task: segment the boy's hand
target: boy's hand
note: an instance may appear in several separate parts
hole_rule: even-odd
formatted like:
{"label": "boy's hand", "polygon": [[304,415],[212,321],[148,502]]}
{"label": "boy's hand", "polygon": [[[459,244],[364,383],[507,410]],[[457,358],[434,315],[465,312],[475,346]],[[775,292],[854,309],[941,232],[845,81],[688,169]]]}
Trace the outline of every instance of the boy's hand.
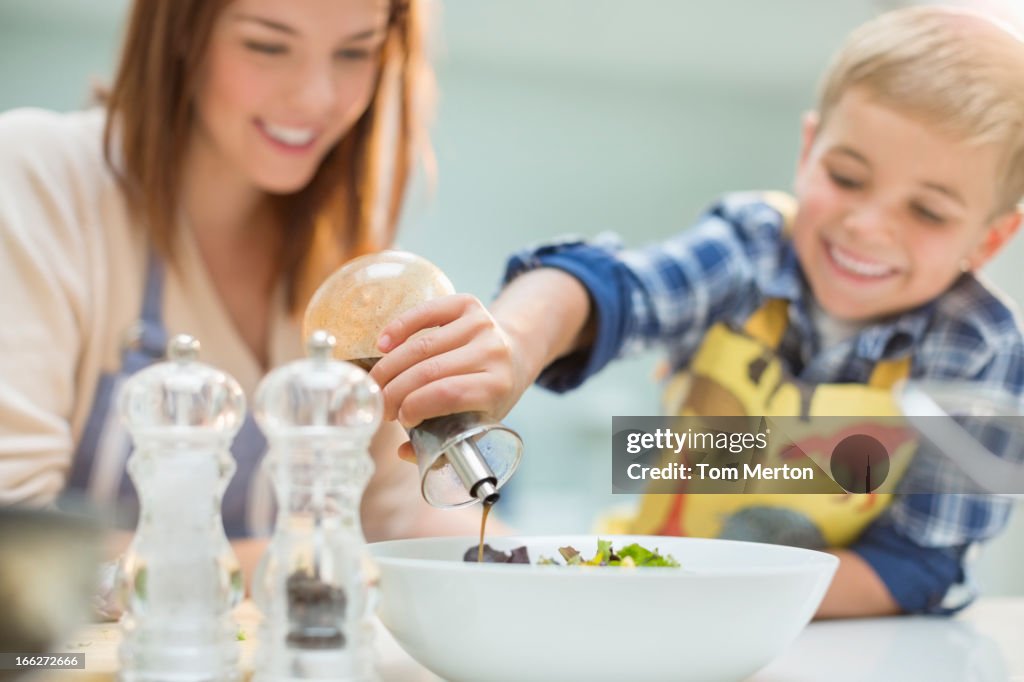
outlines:
{"label": "boy's hand", "polygon": [[[372,369],[371,376],[383,389],[385,419],[396,419],[408,430],[426,419],[464,412],[483,412],[498,420],[506,415],[535,378],[524,365],[524,350],[518,340],[505,331],[477,298],[463,293],[428,301],[401,315],[384,328],[378,340],[378,348],[385,354]],[[408,460],[412,458],[412,448],[406,443],[399,454]]]}
{"label": "boy's hand", "polygon": [[[515,278],[503,289],[489,311],[476,297],[460,294],[435,299],[410,310],[385,326],[378,340],[378,347],[384,354],[370,373],[383,389],[386,419],[396,419],[408,429],[426,419],[469,411],[480,411],[495,419],[502,419],[549,363],[571,351],[589,345],[594,334],[588,292],[573,276],[556,269],[540,268]],[[412,446],[406,442],[399,450],[400,457],[415,462]]]}

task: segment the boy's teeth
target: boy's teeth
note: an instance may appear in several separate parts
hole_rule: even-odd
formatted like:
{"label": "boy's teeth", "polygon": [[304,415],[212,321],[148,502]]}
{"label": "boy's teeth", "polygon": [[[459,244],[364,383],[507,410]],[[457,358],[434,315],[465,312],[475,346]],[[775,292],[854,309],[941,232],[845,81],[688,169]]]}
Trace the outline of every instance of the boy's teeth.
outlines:
{"label": "boy's teeth", "polygon": [[843,268],[861,276],[872,277],[881,277],[889,274],[894,271],[892,267],[882,264],[862,261],[851,256],[845,253],[835,246],[829,246],[830,253],[834,260]]}
{"label": "boy's teeth", "polygon": [[309,143],[313,138],[315,133],[312,129],[304,128],[294,128],[277,125],[267,122],[263,122],[263,128],[268,134],[272,138],[282,143],[294,146],[302,146]]}

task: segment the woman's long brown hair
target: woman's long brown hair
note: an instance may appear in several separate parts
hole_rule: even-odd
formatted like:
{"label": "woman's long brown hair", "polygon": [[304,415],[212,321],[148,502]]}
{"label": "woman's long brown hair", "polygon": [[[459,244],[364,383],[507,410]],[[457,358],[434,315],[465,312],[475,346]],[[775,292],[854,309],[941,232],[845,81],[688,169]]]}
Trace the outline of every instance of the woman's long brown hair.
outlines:
{"label": "woman's long brown hair", "polygon": [[[424,11],[421,0],[391,0],[388,34],[383,47],[376,90],[366,111],[322,162],[312,181],[298,193],[272,198],[283,234],[278,270],[286,280],[290,310],[299,310],[320,280],[349,257],[387,247],[392,243],[410,171],[418,149],[429,154],[421,108],[430,100],[432,77],[424,52]],[[155,249],[174,264],[183,156],[193,120],[193,98],[200,68],[216,18],[230,0],[134,0],[113,87],[103,96],[109,113],[104,136],[106,161],[119,179],[133,217],[147,233]],[[398,117],[393,126],[383,119],[388,116]]]}

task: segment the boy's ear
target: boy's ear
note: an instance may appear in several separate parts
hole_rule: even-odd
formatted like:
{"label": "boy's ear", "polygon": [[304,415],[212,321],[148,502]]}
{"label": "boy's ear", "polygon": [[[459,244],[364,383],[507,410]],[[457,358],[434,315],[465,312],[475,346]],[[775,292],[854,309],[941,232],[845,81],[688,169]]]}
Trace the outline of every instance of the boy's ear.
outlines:
{"label": "boy's ear", "polygon": [[975,270],[981,267],[994,257],[1020,228],[1023,216],[1022,209],[1018,208],[994,219],[986,229],[986,233],[972,255],[968,260],[970,270]]}
{"label": "boy's ear", "polygon": [[793,187],[797,196],[801,196],[805,174],[813,145],[818,131],[819,121],[819,114],[815,111],[808,111],[803,116],[801,122],[801,142]]}
{"label": "boy's ear", "polygon": [[802,170],[808,159],[818,131],[820,117],[817,111],[812,110],[804,113],[801,120],[801,145],[798,163],[798,172]]}

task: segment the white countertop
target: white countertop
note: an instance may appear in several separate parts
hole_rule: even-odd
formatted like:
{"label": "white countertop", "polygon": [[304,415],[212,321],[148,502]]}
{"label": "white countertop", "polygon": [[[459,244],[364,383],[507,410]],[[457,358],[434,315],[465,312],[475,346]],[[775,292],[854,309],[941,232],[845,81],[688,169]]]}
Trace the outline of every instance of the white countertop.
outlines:
{"label": "white countertop", "polygon": [[[812,622],[784,654],[752,677],[748,682],[947,682],[1024,682],[1024,597],[982,599],[955,617],[912,616]],[[409,658],[383,629],[380,643],[382,680],[386,682],[436,682],[440,679]]]}
{"label": "white countertop", "polygon": [[953,682],[1024,681],[1024,598],[991,598],[981,600],[953,618],[919,616],[815,622],[809,625],[788,651],[753,677],[750,682],[858,681]]}
{"label": "white countertop", "polygon": [[[954,618],[918,616],[812,622],[783,655],[753,676],[748,682],[889,682],[1024,682],[1024,597],[982,599]],[[46,679],[101,681],[115,678],[117,666],[116,647],[120,639],[119,627],[113,623],[89,625],[77,634],[68,650],[86,652],[87,671],[58,675]],[[377,640],[379,670],[382,682],[438,682],[438,678],[410,658],[381,625]],[[251,669],[252,647],[258,614],[248,601],[236,612],[241,625],[250,636],[243,644],[242,668]]]}

